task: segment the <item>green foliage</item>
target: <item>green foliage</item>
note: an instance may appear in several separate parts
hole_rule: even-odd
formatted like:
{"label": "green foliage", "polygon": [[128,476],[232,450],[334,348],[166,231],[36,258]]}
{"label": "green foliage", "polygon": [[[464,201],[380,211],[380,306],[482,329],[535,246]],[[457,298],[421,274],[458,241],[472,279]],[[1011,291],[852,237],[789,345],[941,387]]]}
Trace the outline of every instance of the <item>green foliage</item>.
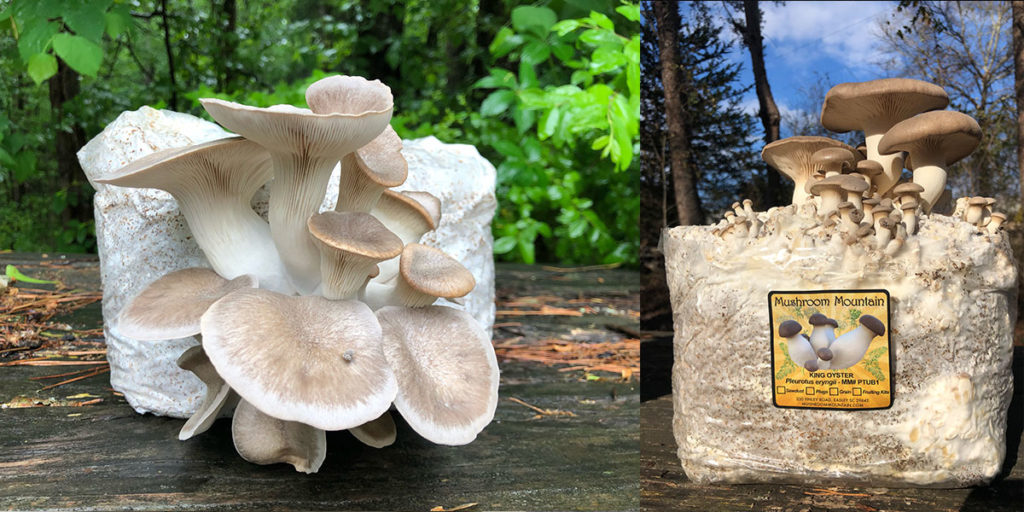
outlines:
{"label": "green foliage", "polygon": [[[493,91],[480,103],[479,116],[471,119],[485,148],[496,154],[499,196],[504,199],[494,223],[495,253],[510,260],[532,263],[542,258],[571,263],[598,262],[635,262],[639,203],[633,154],[637,151],[639,111],[639,37],[617,34],[614,20],[596,11],[585,17],[558,21],[555,12],[547,7],[521,6],[512,11],[511,26],[500,29],[489,46],[492,56],[516,66],[516,72],[500,66],[491,67],[488,74],[473,86]],[[630,3],[618,7],[620,32],[634,33],[627,28],[638,20],[638,7]]]}
{"label": "green foliage", "polygon": [[41,84],[58,72],[57,56],[76,72],[95,78],[103,59],[103,34],[116,37],[125,31],[132,21],[126,5],[113,5],[113,0],[14,0],[0,15],[0,24],[9,24],[17,44],[19,56],[29,75],[36,84]]}
{"label": "green foliage", "polygon": [[[146,104],[207,117],[197,99],[213,96],[259,106],[282,104],[305,106],[304,91],[311,82],[330,74],[347,74],[379,79],[391,86],[395,97],[394,129],[405,139],[432,135],[445,142],[473,144],[499,168],[499,209],[494,226],[496,248],[507,261],[634,262],[638,200],[635,163],[639,71],[634,58],[639,42],[623,35],[635,33],[637,6],[610,1],[547,0],[518,8],[518,1],[442,0],[284,1],[268,3],[166,1],[169,16],[163,16],[162,0],[0,0],[0,34],[0,65],[0,153],[0,247],[24,251],[95,251],[87,204],[88,184],[67,182],[53,156],[58,134],[79,133],[88,141],[120,112]],[[71,69],[81,91],[56,108],[47,88]]]}

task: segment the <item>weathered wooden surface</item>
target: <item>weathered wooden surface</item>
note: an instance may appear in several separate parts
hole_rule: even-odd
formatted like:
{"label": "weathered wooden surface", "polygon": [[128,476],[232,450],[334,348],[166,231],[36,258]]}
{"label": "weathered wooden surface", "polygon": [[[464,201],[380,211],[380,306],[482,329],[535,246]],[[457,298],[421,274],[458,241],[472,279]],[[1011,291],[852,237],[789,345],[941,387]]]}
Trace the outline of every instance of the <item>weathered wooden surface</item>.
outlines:
{"label": "weathered wooden surface", "polygon": [[642,488],[641,507],[646,510],[669,510],[711,512],[720,511],[779,511],[822,512],[847,510],[867,512],[893,510],[912,512],[967,511],[990,512],[1021,512],[1024,508],[1024,446],[1021,442],[1021,433],[1024,422],[1024,347],[1016,347],[1014,369],[1016,387],[1010,409],[1007,442],[1007,459],[1002,473],[990,487],[942,490],[935,489],[815,488],[790,485],[696,485],[687,480],[676,453],[677,446],[671,431],[673,408],[671,394],[641,404],[641,438]]}
{"label": "weathered wooden surface", "polygon": [[[559,368],[521,362],[501,362],[501,397],[495,419],[473,443],[460,447],[442,447],[423,440],[399,419],[397,444],[381,450],[365,447],[345,432],[328,433],[328,456],[318,475],[301,475],[285,465],[259,466],[246,463],[233,451],[229,421],[221,420],[208,432],[184,443],[175,438],[184,421],[136,414],[111,391],[104,375],[39,392],[42,383],[28,378],[69,371],[61,367],[0,367],[0,404],[18,397],[66,399],[85,392],[102,398],[102,403],[78,407],[53,406],[0,410],[0,509],[187,509],[424,510],[478,503],[467,510],[635,510],[639,505],[640,467],[637,378],[624,382],[612,374],[587,378],[581,371],[559,372]],[[520,343],[552,339],[621,339],[615,328],[635,329],[639,282],[635,273],[619,270],[561,272],[523,266],[498,266],[499,311],[503,301],[580,309],[582,316],[532,315],[499,316],[495,339],[520,338]],[[69,265],[41,266],[37,255],[0,255],[0,267],[12,262],[36,277],[58,277],[77,286],[97,286],[96,259],[77,260]],[[93,328],[100,324],[97,304],[64,319],[77,328]],[[543,415],[510,400],[511,396],[544,409],[571,411],[575,416]]]}

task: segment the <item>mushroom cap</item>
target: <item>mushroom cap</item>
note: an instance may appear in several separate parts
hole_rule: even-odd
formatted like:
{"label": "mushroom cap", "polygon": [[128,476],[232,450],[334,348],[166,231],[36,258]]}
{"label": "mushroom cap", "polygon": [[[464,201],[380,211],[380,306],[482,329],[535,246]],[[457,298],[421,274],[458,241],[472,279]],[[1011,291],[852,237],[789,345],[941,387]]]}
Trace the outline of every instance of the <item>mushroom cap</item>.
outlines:
{"label": "mushroom cap", "polygon": [[200,318],[212,304],[221,298],[237,290],[258,287],[257,279],[249,275],[243,275],[231,280],[225,279],[212,270],[205,268],[187,268],[166,274],[146,287],[122,309],[118,317],[118,330],[126,336],[143,341],[154,341],[181,338],[200,334]]}
{"label": "mushroom cap", "polygon": [[418,242],[422,235],[437,228],[440,217],[440,201],[434,196],[426,192],[397,192],[390,190],[384,190],[371,212],[376,217],[386,226],[400,237],[404,243],[411,243]]}
{"label": "mushroom cap", "polygon": [[425,438],[439,444],[456,445],[469,443],[492,420],[496,406],[499,375],[496,357],[489,337],[472,316],[465,312],[442,306],[415,308],[388,306],[377,311],[377,317],[383,330],[383,351],[398,381],[398,393],[394,401],[396,407],[412,428]]}
{"label": "mushroom cap", "polygon": [[372,311],[363,303],[350,300],[328,300],[318,296],[288,296],[260,289],[245,289],[227,296],[213,304],[202,318],[203,347],[217,371],[238,394],[266,414],[278,419],[303,423],[324,430],[340,430],[355,427],[376,419],[388,409],[397,391],[396,381],[380,348],[381,329]]}
{"label": "mushroom cap", "polygon": [[318,80],[307,88],[305,94],[306,101],[312,112],[318,114],[347,113],[351,114],[355,112],[372,111],[382,112],[393,107],[392,93],[389,87],[378,80],[368,80],[362,77],[355,76],[335,75]]}
{"label": "mushroom cap", "polygon": [[945,108],[949,102],[948,94],[939,86],[924,81],[902,78],[887,78],[871,81],[842,83],[831,88],[826,94],[821,113],[821,123],[826,129],[840,133],[855,130],[863,130],[870,124],[887,127],[921,112]]}
{"label": "mushroom cap", "polygon": [[886,217],[879,219],[878,224],[881,228],[887,229],[891,229],[895,227],[897,223],[892,217]]}
{"label": "mushroom cap", "polygon": [[1007,215],[1005,213],[999,212],[994,212],[990,214],[990,217],[994,219],[998,218],[1000,221],[1004,221],[1007,219]]}
{"label": "mushroom cap", "polygon": [[421,293],[435,297],[454,298],[466,295],[475,287],[475,280],[471,272],[458,261],[445,253],[432,247],[416,243],[412,243],[405,246],[401,253],[400,264],[400,272],[402,277],[410,287]]}
{"label": "mushroom cap", "polygon": [[133,188],[154,188],[167,191],[178,198],[187,191],[208,193],[217,191],[239,195],[247,203],[259,188],[273,177],[270,154],[257,144],[241,137],[229,137],[194,145],[157,151],[136,160],[97,181],[101,183]]}
{"label": "mushroom cap", "polygon": [[[955,111],[935,111],[921,114],[900,122],[890,128],[879,142],[878,151],[883,154],[899,151],[907,151],[913,155],[924,151],[939,157],[946,165],[956,162],[970,154],[978,145],[981,139],[981,130],[977,122],[971,116]],[[915,156],[914,161],[920,164],[921,156]]]}
{"label": "mushroom cap", "polygon": [[866,236],[872,232],[873,228],[871,224],[866,224],[860,226],[855,233],[857,237],[862,238]]}
{"label": "mushroom cap", "polygon": [[384,260],[398,256],[402,251],[402,240],[389,230],[378,220],[370,214],[359,212],[348,212],[326,211],[311,216],[307,222],[308,230],[315,240],[324,247],[376,260]]}
{"label": "mushroom cap", "polygon": [[905,210],[912,210],[918,208],[919,204],[917,200],[912,198],[905,201],[901,202],[900,209]]}
{"label": "mushroom cap", "polygon": [[241,400],[235,410],[232,421],[232,438],[236,450],[245,460],[257,464],[289,463],[298,471],[305,473],[316,473],[326,458],[326,434],[324,430],[296,422],[286,421],[269,416],[247,401]]}
{"label": "mushroom cap", "polygon": [[844,182],[844,176],[840,175],[837,175],[817,181],[809,187],[809,192],[814,195],[820,195],[824,189],[832,189],[841,190]]}
{"label": "mushroom cap", "polygon": [[870,197],[872,198],[867,198],[862,200],[862,204],[871,206],[873,207],[880,204],[881,200],[880,199],[875,197]]}
{"label": "mushroom cap", "polygon": [[851,175],[843,175],[840,183],[843,190],[848,192],[852,192],[857,194],[861,194],[869,189],[869,184],[864,179]]}
{"label": "mushroom cap", "polygon": [[864,219],[865,215],[863,211],[858,209],[856,209],[848,214],[851,221],[858,224]]}
{"label": "mushroom cap", "polygon": [[828,147],[816,151],[812,156],[812,161],[817,170],[828,164],[839,163],[842,165],[842,169],[846,170],[852,168],[856,158],[855,151],[851,151],[847,148],[837,147]]}
{"label": "mushroom cap", "polygon": [[978,196],[969,198],[968,204],[972,206],[987,206],[988,202],[986,198]]}
{"label": "mushroom cap", "polygon": [[811,325],[816,326],[830,325],[834,328],[838,328],[838,323],[836,320],[829,318],[824,315],[820,313],[813,313],[808,319],[808,321]]}
{"label": "mushroom cap", "polygon": [[366,177],[381,187],[395,187],[404,183],[408,175],[408,164],[401,152],[403,145],[402,140],[389,124],[381,134],[355,152],[355,161],[359,170],[363,172]]}
{"label": "mushroom cap", "polygon": [[897,195],[910,194],[919,194],[925,190],[924,187],[916,183],[910,182],[905,182],[895,186],[892,190],[893,194]]}
{"label": "mushroom cap", "polygon": [[285,154],[301,153],[318,158],[341,157],[366,145],[379,135],[388,125],[392,113],[393,101],[389,89],[378,82],[375,86],[367,81],[367,93],[358,95],[360,101],[351,105],[347,111],[321,114],[287,105],[277,105],[267,108],[259,108],[213,98],[201,98],[200,102],[209,114],[222,126],[257,143],[270,151]]}
{"label": "mushroom cap", "polygon": [[885,326],[879,319],[874,316],[865,314],[859,317],[859,322],[878,336],[885,334]]}
{"label": "mushroom cap", "polygon": [[772,142],[764,146],[761,155],[763,160],[779,172],[795,181],[805,178],[813,173],[814,167],[811,156],[819,150],[830,147],[836,147],[846,149],[852,153],[855,149],[844,143],[830,138],[818,136],[794,136]]}
{"label": "mushroom cap", "polygon": [[855,206],[852,202],[848,201],[844,201],[837,204],[836,207],[839,210],[853,210]]}
{"label": "mushroom cap", "polygon": [[803,328],[800,323],[793,320],[786,320],[780,324],[779,329],[779,335],[784,338],[788,338],[796,335],[801,332]]}
{"label": "mushroom cap", "polygon": [[866,176],[871,177],[877,176],[883,173],[883,166],[877,161],[866,159],[864,159],[857,162],[855,168],[857,172]]}

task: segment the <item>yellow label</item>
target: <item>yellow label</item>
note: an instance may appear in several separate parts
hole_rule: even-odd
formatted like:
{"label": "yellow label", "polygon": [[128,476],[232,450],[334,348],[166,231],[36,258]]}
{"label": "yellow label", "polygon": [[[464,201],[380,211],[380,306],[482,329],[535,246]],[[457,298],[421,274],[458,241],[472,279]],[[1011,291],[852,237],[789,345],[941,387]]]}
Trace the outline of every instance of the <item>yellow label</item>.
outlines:
{"label": "yellow label", "polygon": [[889,296],[886,290],[826,290],[822,291],[774,291],[769,294],[769,313],[771,325],[772,382],[774,403],[777,407],[837,409],[883,409],[892,406],[891,358]]}

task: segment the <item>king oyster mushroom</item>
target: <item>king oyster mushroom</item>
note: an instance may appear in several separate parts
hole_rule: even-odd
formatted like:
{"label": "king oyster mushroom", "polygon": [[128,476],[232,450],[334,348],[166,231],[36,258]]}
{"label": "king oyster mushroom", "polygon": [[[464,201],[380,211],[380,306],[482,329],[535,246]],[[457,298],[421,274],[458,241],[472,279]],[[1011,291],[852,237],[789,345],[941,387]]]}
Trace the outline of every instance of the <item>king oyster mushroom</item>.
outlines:
{"label": "king oyster mushroom", "polygon": [[979,144],[981,137],[981,130],[977,122],[971,117],[963,113],[952,111],[935,111],[922,114],[893,125],[878,142],[878,152],[889,153],[905,151],[913,156],[913,182],[925,188],[920,195],[921,206],[927,214],[939,198],[945,187],[947,175],[946,168],[970,154]]}
{"label": "king oyster mushroom", "polygon": [[800,206],[812,197],[806,189],[816,169],[811,156],[819,150],[830,147],[839,147],[854,152],[853,148],[839,141],[825,137],[815,136],[793,136],[767,144],[761,152],[762,159],[776,170],[794,181],[795,185],[791,203]]}
{"label": "king oyster mushroom", "polygon": [[840,133],[859,130],[864,132],[868,159],[878,161],[883,167],[884,173],[877,178],[876,185],[879,193],[884,194],[899,180],[903,166],[901,155],[879,150],[879,142],[889,129],[899,122],[923,112],[945,108],[950,101],[946,92],[939,86],[923,81],[901,78],[889,78],[862,82],[841,83],[833,87],[827,92],[822,108],[820,120],[825,129]]}
{"label": "king oyster mushroom", "polygon": [[373,141],[388,127],[394,105],[390,89],[378,81],[370,81],[357,77],[332,77],[323,87],[334,89],[333,95],[340,100],[333,104],[331,113],[321,114],[287,105],[259,108],[212,98],[199,99],[204,108],[221,125],[255,142],[270,152],[274,176],[270,189],[269,220],[274,243],[295,286],[301,293],[311,293],[319,283],[320,253],[306,230],[306,219],[318,212],[333,167],[345,156]]}

